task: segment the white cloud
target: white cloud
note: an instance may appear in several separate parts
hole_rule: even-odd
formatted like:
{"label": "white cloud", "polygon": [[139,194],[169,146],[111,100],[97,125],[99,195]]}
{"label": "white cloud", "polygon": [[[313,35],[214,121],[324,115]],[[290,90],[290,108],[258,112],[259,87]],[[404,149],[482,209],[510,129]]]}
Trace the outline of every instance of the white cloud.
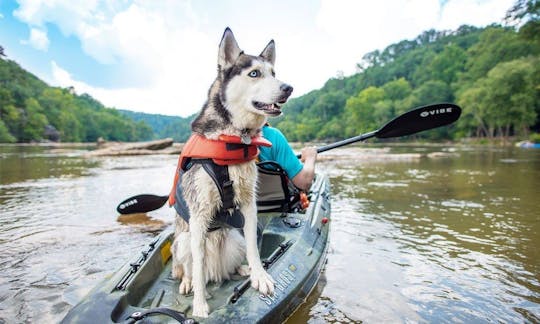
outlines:
{"label": "white cloud", "polygon": [[[131,4],[122,11],[106,17],[87,13],[98,12],[97,7],[88,5],[85,10],[74,9],[69,1],[55,3],[58,10],[53,13],[51,8],[36,5],[38,1],[24,2],[18,12],[18,17],[33,25],[41,25],[53,20],[66,35],[76,35],[81,42],[83,50],[98,61],[105,64],[120,64],[127,68],[123,71],[128,79],[131,76],[144,76],[144,88],[105,89],[91,86],[79,80],[75,80],[55,63],[53,65],[53,78],[60,86],[74,86],[77,92],[87,92],[109,106],[133,110],[181,115],[188,115],[200,109],[204,102],[207,90],[215,75],[217,58],[217,40],[208,38],[205,34],[192,27],[194,14],[190,10],[188,3],[174,2],[170,6],[149,2],[144,8],[138,3]],[[70,15],[66,13],[73,9]]]}
{"label": "white cloud", "polygon": [[[173,80],[166,77],[162,78],[160,82],[144,87],[129,87],[110,89],[90,85],[73,77],[69,72],[61,67],[54,60],[51,64],[52,83],[62,87],[73,87],[77,94],[87,93],[100,100],[105,106],[110,107],[165,114],[187,116],[200,109],[204,101],[207,88],[203,87],[195,87],[186,80]],[[185,103],[192,103],[194,107],[186,107]]]}
{"label": "white cloud", "polygon": [[436,23],[439,12],[439,0],[410,0],[376,1],[334,0],[322,0],[317,19],[319,27],[335,41],[340,44],[345,44],[346,40],[358,48],[365,48],[366,51],[387,46],[392,42],[408,37],[413,37],[417,35],[419,30],[424,30]]}
{"label": "white cloud", "polygon": [[507,9],[513,4],[514,0],[449,0],[443,3],[438,0],[405,0],[371,1],[339,0],[322,0],[320,9],[317,15],[317,24],[332,42],[335,49],[333,58],[342,63],[341,68],[345,71],[351,73],[355,64],[359,62],[361,57],[366,53],[377,49],[381,50],[393,43],[406,39],[412,39],[424,31],[431,29],[443,30],[448,29],[455,29],[464,24],[480,26],[501,22]]}
{"label": "white cloud", "polygon": [[457,29],[460,25],[467,24],[478,26],[485,26],[494,23],[501,23],[507,11],[515,2],[515,0],[497,0],[483,1],[477,0],[473,1],[469,0],[451,0],[444,6],[441,19],[436,26],[440,29],[448,29],[452,30]]}
{"label": "white cloud", "polygon": [[30,31],[30,35],[28,40],[25,40],[21,41],[22,44],[29,45],[39,50],[43,51],[47,51],[50,42],[45,31],[34,28],[33,27]]}
{"label": "white cloud", "polygon": [[340,69],[350,75],[364,54],[404,39],[411,39],[427,29],[454,29],[463,24],[481,26],[500,21],[514,0],[394,0],[379,1],[323,0],[319,2],[292,3],[284,0],[255,6],[249,0],[238,0],[232,5],[221,2],[161,1],[139,0],[128,1],[94,0],[79,2],[68,0],[19,0],[20,6],[14,15],[37,30],[43,30],[47,24],[55,24],[64,35],[78,38],[84,51],[98,62],[123,67],[119,72],[126,79],[135,79],[138,87],[107,89],[96,87],[82,81],[83,75],[76,80],[56,64],[54,80],[63,86],[74,86],[78,92],[87,92],[109,106],[153,113],[162,113],[186,116],[197,111],[205,100],[208,87],[215,76],[217,47],[224,26],[231,26],[241,46],[248,53],[258,53],[271,37],[277,42],[277,66],[278,76],[295,87],[294,97],[321,86]]}

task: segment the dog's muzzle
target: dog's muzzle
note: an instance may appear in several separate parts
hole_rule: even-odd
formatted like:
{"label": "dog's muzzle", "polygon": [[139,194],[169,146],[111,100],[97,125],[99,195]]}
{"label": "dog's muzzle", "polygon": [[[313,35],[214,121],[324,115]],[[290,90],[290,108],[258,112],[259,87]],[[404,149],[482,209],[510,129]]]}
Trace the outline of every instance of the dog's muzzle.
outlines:
{"label": "dog's muzzle", "polygon": [[257,101],[253,101],[252,103],[255,108],[262,111],[266,114],[272,116],[279,116],[281,113],[281,106],[286,103],[287,100],[293,91],[293,87],[289,85],[284,83],[280,87],[281,94],[274,103],[265,103]]}

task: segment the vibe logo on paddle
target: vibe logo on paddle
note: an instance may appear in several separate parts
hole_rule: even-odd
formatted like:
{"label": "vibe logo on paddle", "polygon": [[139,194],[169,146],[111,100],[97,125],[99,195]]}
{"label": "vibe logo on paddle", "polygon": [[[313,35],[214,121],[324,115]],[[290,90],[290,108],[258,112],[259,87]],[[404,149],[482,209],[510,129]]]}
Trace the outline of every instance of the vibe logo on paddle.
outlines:
{"label": "vibe logo on paddle", "polygon": [[119,206],[120,209],[123,209],[127,207],[138,203],[137,199],[133,199],[133,200],[128,201],[124,203]]}
{"label": "vibe logo on paddle", "polygon": [[452,107],[446,107],[448,108],[437,109],[428,111],[424,111],[420,113],[420,116],[423,117],[427,117],[433,115],[447,113],[452,113]]}

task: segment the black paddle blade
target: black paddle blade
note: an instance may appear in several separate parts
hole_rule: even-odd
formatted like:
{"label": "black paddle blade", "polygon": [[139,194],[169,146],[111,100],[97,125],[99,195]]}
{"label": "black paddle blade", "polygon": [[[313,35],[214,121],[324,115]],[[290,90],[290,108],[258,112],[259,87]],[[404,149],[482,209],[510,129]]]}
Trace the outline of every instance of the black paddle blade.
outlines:
{"label": "black paddle blade", "polygon": [[143,213],[158,209],[164,205],[168,201],[168,196],[160,196],[148,194],[143,194],[135,196],[129,198],[120,203],[117,208],[118,213],[123,214]]}
{"label": "black paddle blade", "polygon": [[455,104],[445,103],[440,103],[414,109],[399,116],[387,123],[387,124],[377,131],[375,136],[378,138],[386,138],[399,137],[414,134],[418,132],[427,130],[450,124],[456,121],[460,116],[461,112],[461,108]]}

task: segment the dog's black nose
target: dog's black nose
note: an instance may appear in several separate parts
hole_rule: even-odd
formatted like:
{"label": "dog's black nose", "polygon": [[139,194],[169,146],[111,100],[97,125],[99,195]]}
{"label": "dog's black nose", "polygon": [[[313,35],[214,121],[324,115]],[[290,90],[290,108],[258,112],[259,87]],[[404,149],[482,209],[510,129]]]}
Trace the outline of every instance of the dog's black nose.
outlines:
{"label": "dog's black nose", "polygon": [[292,93],[293,89],[293,87],[287,84],[283,84],[280,86],[280,90],[286,94],[286,95],[290,95]]}

